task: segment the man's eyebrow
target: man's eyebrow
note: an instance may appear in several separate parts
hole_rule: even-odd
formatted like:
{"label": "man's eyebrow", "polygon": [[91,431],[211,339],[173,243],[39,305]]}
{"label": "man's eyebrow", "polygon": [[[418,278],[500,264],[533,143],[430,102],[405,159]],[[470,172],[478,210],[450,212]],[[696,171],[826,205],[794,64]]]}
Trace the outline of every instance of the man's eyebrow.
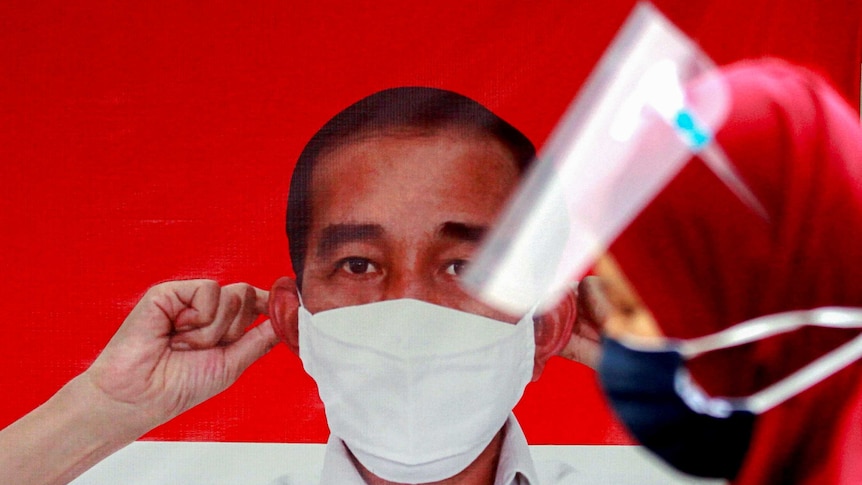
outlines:
{"label": "man's eyebrow", "polygon": [[317,245],[317,252],[319,256],[325,256],[333,252],[343,245],[352,242],[373,240],[382,238],[384,232],[382,226],[375,224],[334,224],[323,228],[320,239]]}
{"label": "man's eyebrow", "polygon": [[488,226],[449,221],[443,223],[438,231],[438,236],[468,242],[479,242],[488,230]]}

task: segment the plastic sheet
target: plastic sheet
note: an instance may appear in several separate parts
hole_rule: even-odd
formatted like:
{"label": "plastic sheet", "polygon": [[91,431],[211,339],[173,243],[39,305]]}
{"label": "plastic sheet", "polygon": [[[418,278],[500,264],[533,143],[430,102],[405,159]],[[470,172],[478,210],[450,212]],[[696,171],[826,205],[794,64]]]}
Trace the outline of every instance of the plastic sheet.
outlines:
{"label": "plastic sheet", "polygon": [[[649,4],[641,3],[634,10],[539,154],[539,159],[484,244],[463,279],[465,287],[483,301],[512,313],[524,313],[537,304],[554,304],[562,291],[587,271],[597,257],[697,151],[703,153],[715,172],[750,204],[757,205],[711,138],[726,116],[730,100],[713,64],[698,47]],[[706,89],[697,89],[701,96],[687,94],[685,86],[693,80],[708,84]]]}

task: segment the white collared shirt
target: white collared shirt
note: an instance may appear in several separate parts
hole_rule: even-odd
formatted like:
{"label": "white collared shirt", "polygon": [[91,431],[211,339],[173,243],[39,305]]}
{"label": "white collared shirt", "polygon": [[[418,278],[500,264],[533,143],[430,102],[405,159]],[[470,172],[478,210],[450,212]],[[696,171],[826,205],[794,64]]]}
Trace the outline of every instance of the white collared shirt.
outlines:
{"label": "white collared shirt", "polygon": [[[551,485],[565,482],[569,478],[576,472],[571,466],[560,462],[548,462],[542,468],[542,473],[537,473],[525,436],[514,415],[510,415],[503,428],[503,441],[494,485]],[[326,446],[323,468],[319,485],[366,485],[357,470],[343,441],[331,435]],[[278,478],[272,485],[312,485],[307,481],[293,475],[287,475]]]}
{"label": "white collared shirt", "polygon": [[[122,476],[122,483],[130,485],[232,485],[239,484],[300,485],[340,485],[363,484],[341,440],[331,439],[329,444],[189,442],[138,441],[119,451],[72,482],[77,485],[115,485]],[[514,418],[510,417],[504,428],[505,432],[495,485],[588,485],[603,484],[626,485],[716,485],[725,483],[720,480],[699,480],[674,472],[640,447],[611,445],[533,445],[528,448],[520,427]]]}

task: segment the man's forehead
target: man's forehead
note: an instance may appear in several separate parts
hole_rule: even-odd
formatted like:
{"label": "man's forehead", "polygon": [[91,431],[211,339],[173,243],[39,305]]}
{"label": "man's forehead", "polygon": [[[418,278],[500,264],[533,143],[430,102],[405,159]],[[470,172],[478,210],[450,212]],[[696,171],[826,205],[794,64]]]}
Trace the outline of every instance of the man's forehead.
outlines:
{"label": "man's forehead", "polygon": [[431,134],[399,131],[357,140],[320,158],[310,185],[311,198],[310,251],[317,254],[327,253],[349,241],[380,241],[404,238],[416,241],[447,240],[461,242],[476,242],[482,237],[516,184],[519,172],[509,151],[493,138],[438,131]]}
{"label": "man's forehead", "polygon": [[[506,144],[493,135],[474,127],[453,125],[436,127],[400,127],[384,129],[364,130],[341,139],[320,151],[316,158],[313,171],[314,175],[334,163],[344,164],[350,161],[350,154],[355,152],[362,146],[384,143],[390,146],[409,146],[416,143],[429,142],[440,139],[448,140],[452,145],[466,142],[511,163],[517,171],[518,166],[513,153],[507,148]],[[489,171],[495,167],[488,167]]]}
{"label": "man's forehead", "polygon": [[[374,187],[362,187],[363,176],[378,176],[377,182],[386,184],[400,176],[407,176],[403,183],[415,189],[424,180],[447,184],[458,183],[471,177],[491,180],[498,179],[513,180],[519,178],[519,169],[511,152],[498,140],[491,135],[447,130],[425,131],[399,131],[374,134],[353,140],[321,154],[316,160],[311,176],[310,190],[313,197],[322,191],[331,192],[344,189],[371,191]],[[391,187],[402,192],[406,187]]]}

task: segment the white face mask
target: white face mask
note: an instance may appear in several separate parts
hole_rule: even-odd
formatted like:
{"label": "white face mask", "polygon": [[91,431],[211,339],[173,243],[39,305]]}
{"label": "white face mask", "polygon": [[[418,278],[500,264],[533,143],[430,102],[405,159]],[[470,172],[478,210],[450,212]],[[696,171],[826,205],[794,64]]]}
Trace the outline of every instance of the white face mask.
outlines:
{"label": "white face mask", "polygon": [[303,306],[298,309],[300,354],[305,369],[317,383],[331,432],[342,439],[357,459],[372,473],[387,480],[403,483],[427,483],[454,476],[475,460],[502,427],[532,376],[535,348],[532,312],[513,325],[476,315],[411,299],[398,299],[324,311],[311,315]]}

